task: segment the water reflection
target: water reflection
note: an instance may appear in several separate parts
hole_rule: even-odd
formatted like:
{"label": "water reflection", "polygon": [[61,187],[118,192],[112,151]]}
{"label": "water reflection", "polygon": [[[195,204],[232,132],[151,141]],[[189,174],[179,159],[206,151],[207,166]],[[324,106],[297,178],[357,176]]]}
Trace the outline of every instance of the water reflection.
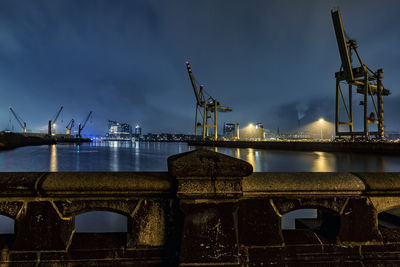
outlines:
{"label": "water reflection", "polygon": [[335,159],[334,157],[330,158],[327,157],[327,153],[325,152],[315,152],[313,153],[317,156],[315,160],[314,161],[312,169],[313,172],[330,172],[334,171],[334,167],[336,164]]}
{"label": "water reflection", "polygon": [[75,161],[76,163],[75,167],[75,171],[79,171],[80,169],[80,156],[79,151],[80,147],[79,143],[76,147],[76,157]]}
{"label": "water reflection", "polygon": [[110,167],[109,167],[111,171],[119,171],[119,153],[118,148],[117,150],[118,145],[117,141],[111,141],[110,148],[111,154]]}
{"label": "water reflection", "polygon": [[[400,156],[390,156],[369,154],[321,152],[308,152],[294,151],[272,150],[267,150],[248,148],[220,148],[219,152],[247,161],[253,166],[253,170],[257,172],[345,172],[360,171],[375,172],[400,171]],[[215,151],[215,147],[209,147],[210,150]]]}
{"label": "water reflection", "polygon": [[139,148],[140,143],[139,142],[135,142],[134,146],[135,146],[134,154],[135,162],[134,160],[135,171],[140,171],[140,146]]}
{"label": "water reflection", "polygon": [[50,170],[48,171],[53,172],[54,172],[58,171],[57,156],[57,146],[54,144],[50,146]]}
{"label": "water reflection", "polygon": [[250,148],[248,150],[246,161],[250,163],[253,167],[253,171],[254,170],[258,169],[256,168],[256,164],[254,154],[254,149]]}
{"label": "water reflection", "polygon": [[235,150],[235,157],[240,159],[241,158],[240,155],[240,150],[241,149],[237,148]]}

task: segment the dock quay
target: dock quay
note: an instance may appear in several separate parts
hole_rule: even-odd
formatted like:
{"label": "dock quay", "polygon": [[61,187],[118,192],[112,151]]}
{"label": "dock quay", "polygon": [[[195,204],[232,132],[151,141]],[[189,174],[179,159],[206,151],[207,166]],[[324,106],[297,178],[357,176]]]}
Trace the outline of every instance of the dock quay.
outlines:
{"label": "dock quay", "polygon": [[0,150],[4,150],[11,149],[24,146],[43,145],[47,145],[59,143],[74,143],[91,142],[90,138],[76,138],[71,135],[59,134],[50,136],[46,134],[36,133],[14,133],[0,132]]}

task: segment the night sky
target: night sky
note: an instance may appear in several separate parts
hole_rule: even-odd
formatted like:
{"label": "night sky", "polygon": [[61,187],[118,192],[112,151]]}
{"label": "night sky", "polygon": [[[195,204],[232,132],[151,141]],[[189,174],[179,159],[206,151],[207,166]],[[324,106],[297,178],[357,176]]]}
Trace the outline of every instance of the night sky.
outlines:
{"label": "night sky", "polygon": [[[72,117],[80,123],[92,109],[93,115],[84,132],[88,134],[102,134],[106,132],[108,119],[142,125],[144,132],[194,133],[195,99],[185,65],[186,60],[190,61],[196,79],[205,85],[205,89],[223,105],[232,107],[233,112],[220,114],[219,125],[225,122],[239,122],[242,126],[261,121],[266,129],[288,131],[297,128],[299,117],[302,124],[315,121],[320,117],[334,121],[335,73],[341,65],[330,13],[332,8],[340,7],[345,31],[352,38],[357,40],[361,57],[370,69],[385,68],[383,84],[393,94],[385,98],[385,124],[388,131],[400,131],[399,111],[400,89],[397,85],[400,72],[400,6],[399,0],[365,1],[251,1],[215,0],[189,1],[145,0],[141,1],[23,0],[0,0],[0,82],[2,94],[0,100],[0,130],[10,128],[8,107],[12,106],[33,132],[46,131],[48,120],[64,105],[64,111],[58,122],[58,132],[64,132],[64,127]],[[20,129],[17,123],[12,119],[15,131]],[[356,97],[355,108],[360,108]]]}

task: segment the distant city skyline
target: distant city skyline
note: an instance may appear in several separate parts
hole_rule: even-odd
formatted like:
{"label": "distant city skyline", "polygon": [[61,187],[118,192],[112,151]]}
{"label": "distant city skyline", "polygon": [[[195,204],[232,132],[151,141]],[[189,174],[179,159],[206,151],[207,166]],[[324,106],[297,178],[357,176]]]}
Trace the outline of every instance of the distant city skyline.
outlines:
{"label": "distant city skyline", "polygon": [[[334,74],[340,68],[340,59],[330,14],[331,9],[340,7],[346,34],[358,41],[360,56],[371,69],[384,68],[383,85],[392,91],[392,95],[385,97],[385,123],[387,131],[400,131],[400,122],[397,118],[400,96],[397,79],[400,73],[400,20],[400,2],[394,0],[372,1],[319,0],[299,1],[233,1],[229,0],[179,1],[138,1],[18,0],[2,0],[0,5],[0,82],[2,93],[0,100],[0,131],[9,128],[9,105],[17,112],[33,132],[47,132],[48,120],[64,105],[62,117],[58,119],[57,133],[65,133],[65,127],[73,117],[77,126],[93,110],[92,116],[87,124],[83,134],[104,135],[107,131],[107,120],[114,120],[142,126],[143,133],[194,133],[195,99],[184,61],[190,61],[194,75],[210,94],[225,106],[232,107],[232,112],[219,114],[218,122],[221,135],[224,122],[238,123],[243,126],[253,123],[262,123],[265,129],[288,131],[315,121],[322,117],[328,121],[334,121],[335,81]],[[12,117],[15,131],[20,128]],[[356,115],[362,112],[355,103]],[[362,128],[360,119],[355,128]]]}

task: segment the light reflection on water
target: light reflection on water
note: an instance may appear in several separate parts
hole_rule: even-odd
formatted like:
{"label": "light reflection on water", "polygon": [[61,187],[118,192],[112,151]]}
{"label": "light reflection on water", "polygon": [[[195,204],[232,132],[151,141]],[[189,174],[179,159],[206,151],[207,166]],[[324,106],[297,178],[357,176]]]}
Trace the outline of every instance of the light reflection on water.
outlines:
{"label": "light reflection on water", "polygon": [[[172,155],[196,149],[196,147],[188,147],[186,143],[135,142],[108,141],[110,142],[97,142],[78,145],[72,144],[63,144],[44,146],[23,147],[12,150],[0,152],[0,171],[125,171],[167,171],[167,158]],[[276,172],[336,172],[373,172],[382,171],[391,172],[400,171],[400,157],[368,154],[359,154],[316,152],[289,151],[236,148],[209,147],[208,149],[247,161],[253,166],[254,171],[261,172],[267,171]]]}
{"label": "light reflection on water", "polygon": [[[323,152],[314,152],[317,157],[314,161],[313,167],[312,170],[314,172],[329,172],[333,171],[332,164],[333,162],[330,165],[329,159],[325,153]],[[335,161],[337,159],[333,158],[331,161]]]}
{"label": "light reflection on water", "polygon": [[52,172],[56,172],[58,170],[57,163],[58,159],[57,158],[57,148],[55,144],[49,146],[52,148],[50,150],[50,171]]}

